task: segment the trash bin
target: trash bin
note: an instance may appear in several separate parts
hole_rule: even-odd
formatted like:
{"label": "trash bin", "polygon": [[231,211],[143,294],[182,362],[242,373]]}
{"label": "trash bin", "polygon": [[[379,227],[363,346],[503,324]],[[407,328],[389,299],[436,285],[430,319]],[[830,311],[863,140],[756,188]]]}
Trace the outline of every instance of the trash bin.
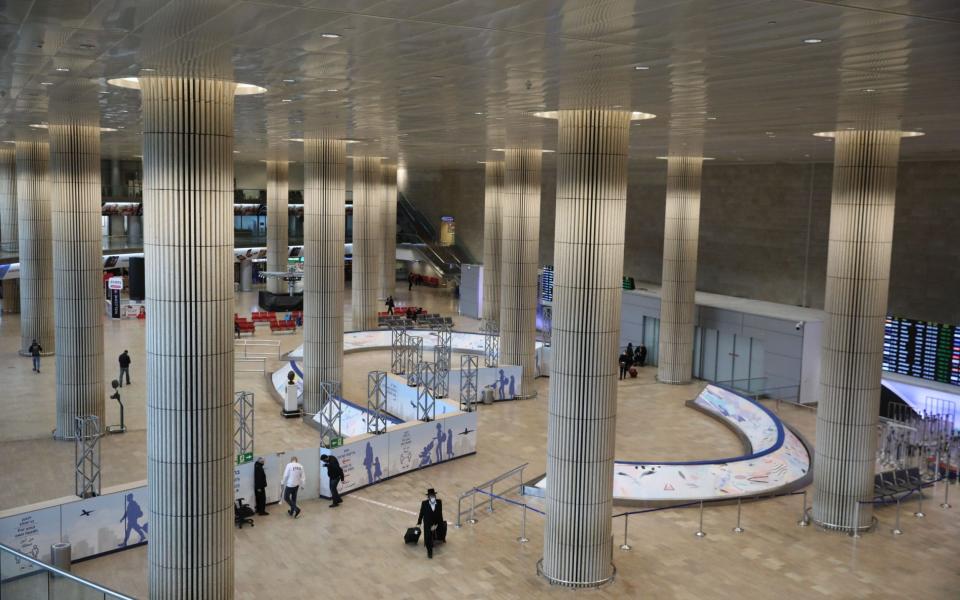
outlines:
{"label": "trash bin", "polygon": [[71,556],[72,552],[70,543],[56,543],[51,545],[51,565],[60,570],[69,572],[71,569]]}
{"label": "trash bin", "polygon": [[482,393],[482,400],[483,404],[488,405],[492,405],[494,401],[494,391],[489,388],[485,388]]}

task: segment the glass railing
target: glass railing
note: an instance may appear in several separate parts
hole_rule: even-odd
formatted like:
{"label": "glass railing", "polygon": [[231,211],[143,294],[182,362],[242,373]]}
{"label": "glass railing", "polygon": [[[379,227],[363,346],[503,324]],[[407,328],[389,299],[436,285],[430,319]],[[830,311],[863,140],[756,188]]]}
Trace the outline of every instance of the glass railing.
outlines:
{"label": "glass railing", "polygon": [[56,568],[33,557],[15,550],[0,543],[0,597],[4,600],[104,600],[112,599],[127,600],[135,600],[131,597],[124,595]]}

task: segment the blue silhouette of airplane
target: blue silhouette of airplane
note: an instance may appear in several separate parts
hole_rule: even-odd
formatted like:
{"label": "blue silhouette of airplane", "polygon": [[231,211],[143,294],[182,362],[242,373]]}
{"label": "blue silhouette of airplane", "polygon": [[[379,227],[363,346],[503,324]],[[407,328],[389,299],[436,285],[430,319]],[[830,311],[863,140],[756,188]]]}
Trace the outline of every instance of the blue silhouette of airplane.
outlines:
{"label": "blue silhouette of airplane", "polygon": [[464,430],[464,431],[457,434],[460,435],[467,435],[470,433],[474,432],[476,430],[469,430],[466,426]]}
{"label": "blue silhouette of airplane", "polygon": [[81,512],[81,516],[87,517],[85,516],[91,516],[94,511],[95,513],[95,510],[83,510],[82,508]]}

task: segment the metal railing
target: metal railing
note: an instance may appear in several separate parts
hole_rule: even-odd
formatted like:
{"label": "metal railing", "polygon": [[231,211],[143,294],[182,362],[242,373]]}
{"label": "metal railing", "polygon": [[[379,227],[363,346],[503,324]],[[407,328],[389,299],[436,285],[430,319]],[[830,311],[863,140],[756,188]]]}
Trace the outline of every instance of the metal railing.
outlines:
{"label": "metal railing", "polygon": [[[495,495],[493,491],[496,484],[518,474],[518,482],[517,487],[523,495],[523,472],[529,463],[525,463],[509,470],[488,481],[482,483],[459,495],[458,500],[458,506],[456,526],[458,528],[462,527],[461,518],[463,513],[462,504],[465,499],[471,498],[470,517],[467,522],[473,524],[477,522],[475,515],[476,505],[476,495],[479,493],[487,493],[485,490],[489,489],[489,498],[488,512],[494,512],[493,502],[494,498],[500,498],[510,502],[506,499]],[[514,485],[506,490],[500,490],[503,492],[508,492],[514,490]]]}
{"label": "metal railing", "polygon": [[782,403],[810,410],[816,410],[816,404],[804,404],[799,401],[800,387],[799,381],[795,383],[785,379],[776,382],[767,377],[759,377],[710,382],[716,385],[730,389],[757,402],[764,400],[773,400],[775,404],[775,411],[779,412]]}
{"label": "metal railing", "polygon": [[252,357],[250,358],[235,358],[235,373],[266,373],[266,357]]}
{"label": "metal railing", "polygon": [[0,543],[0,595],[4,598],[97,598],[123,600],[134,600],[133,598],[76,576]]}
{"label": "metal railing", "polygon": [[262,340],[240,339],[234,341],[235,357],[248,358],[272,358],[275,356],[278,361],[281,357],[280,341],[276,340]]}

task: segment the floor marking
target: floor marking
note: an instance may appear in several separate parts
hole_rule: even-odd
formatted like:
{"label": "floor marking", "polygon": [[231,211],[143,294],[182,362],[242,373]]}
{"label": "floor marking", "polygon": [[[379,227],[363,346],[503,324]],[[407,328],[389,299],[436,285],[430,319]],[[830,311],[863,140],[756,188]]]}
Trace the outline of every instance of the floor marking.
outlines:
{"label": "floor marking", "polygon": [[416,516],[419,514],[413,511],[408,510],[400,507],[366,498],[359,496],[355,494],[351,494],[350,497],[356,499],[375,505],[392,510],[404,513],[409,515]]}

